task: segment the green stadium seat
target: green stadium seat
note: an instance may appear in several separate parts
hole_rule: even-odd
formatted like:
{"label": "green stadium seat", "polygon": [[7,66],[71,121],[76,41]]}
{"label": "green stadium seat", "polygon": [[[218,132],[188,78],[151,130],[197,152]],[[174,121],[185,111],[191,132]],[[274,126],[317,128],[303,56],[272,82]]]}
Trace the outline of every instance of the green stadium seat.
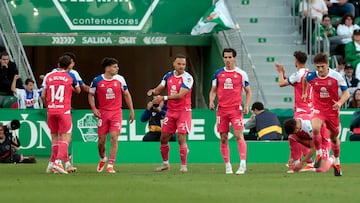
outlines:
{"label": "green stadium seat", "polygon": [[341,23],[342,18],[343,17],[339,16],[332,15],[331,17],[332,25],[336,26],[335,27],[339,24]]}
{"label": "green stadium seat", "polygon": [[360,26],[360,17],[356,17],[354,20],[354,23]]}
{"label": "green stadium seat", "polygon": [[3,108],[18,108],[17,99],[17,97],[13,96],[4,96],[0,97],[3,99],[0,100],[1,102],[0,107]]}

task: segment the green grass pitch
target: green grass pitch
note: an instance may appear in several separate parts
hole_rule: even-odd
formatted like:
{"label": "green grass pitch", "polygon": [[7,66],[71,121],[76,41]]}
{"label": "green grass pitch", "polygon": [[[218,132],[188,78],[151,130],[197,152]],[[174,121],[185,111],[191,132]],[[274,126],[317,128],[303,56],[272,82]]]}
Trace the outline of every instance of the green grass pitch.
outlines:
{"label": "green grass pitch", "polygon": [[[189,172],[185,174],[179,173],[179,164],[172,164],[170,171],[154,172],[155,164],[115,164],[116,174],[109,174],[105,172],[97,173],[95,164],[80,164],[75,166],[79,168],[76,173],[66,175],[54,174],[46,174],[47,159],[42,158],[35,164],[0,164],[0,196],[1,202],[8,202],[15,203],[19,202],[49,203],[68,202],[101,203],[99,202],[110,203],[114,202],[119,203],[184,203],[190,202],[199,203],[234,203],[277,202],[306,203],[310,202],[319,203],[339,202],[351,203],[360,202],[360,194],[359,190],[360,178],[359,172],[360,164],[343,164],[343,177],[334,177],[332,168],[328,173],[315,173],[309,172],[305,173],[287,174],[285,164],[256,164],[248,163],[246,175],[225,175],[224,164],[188,164]],[[233,164],[233,170],[237,170],[238,164]]]}

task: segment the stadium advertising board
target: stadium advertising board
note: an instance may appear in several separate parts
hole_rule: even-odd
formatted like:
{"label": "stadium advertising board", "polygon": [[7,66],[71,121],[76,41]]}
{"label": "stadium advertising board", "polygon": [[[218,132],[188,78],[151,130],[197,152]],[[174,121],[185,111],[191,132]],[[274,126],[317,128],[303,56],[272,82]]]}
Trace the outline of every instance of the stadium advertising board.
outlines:
{"label": "stadium advertising board", "polygon": [[134,35],[121,33],[86,33],[88,34],[80,33],[75,33],[71,34],[40,34],[35,37],[27,34],[21,35],[23,45],[28,46],[45,46],[49,45],[56,46],[165,46],[169,45],[176,46],[182,46],[186,45],[197,46],[202,46],[210,44],[211,40],[211,36],[204,36],[194,37],[187,35],[165,34],[138,34]]}
{"label": "stadium advertising board", "polygon": [[[49,129],[47,125],[46,116],[46,112],[44,109],[38,110],[1,109],[0,122],[6,123],[12,120],[16,119],[20,121],[21,125],[20,129],[17,130],[13,133],[19,136],[21,143],[20,149],[26,154],[49,155],[51,148],[51,138]],[[216,131],[215,120],[215,112],[204,109],[193,109],[192,129],[188,137],[189,141],[199,142],[218,141],[219,139],[219,135]],[[72,110],[73,120],[73,141],[78,143],[93,142],[97,142],[97,120],[92,114],[91,110]],[[134,122],[130,125],[127,119],[128,111],[124,109],[123,118],[123,124],[120,135],[118,139],[121,142],[141,142],[143,137],[147,130],[147,123],[140,122],[140,117],[143,111],[141,110],[136,110],[135,113],[136,117]],[[343,142],[348,140],[349,134],[349,128],[353,111],[341,111],[341,121],[342,125],[340,139]],[[230,138],[233,138],[232,134],[230,134]]]}

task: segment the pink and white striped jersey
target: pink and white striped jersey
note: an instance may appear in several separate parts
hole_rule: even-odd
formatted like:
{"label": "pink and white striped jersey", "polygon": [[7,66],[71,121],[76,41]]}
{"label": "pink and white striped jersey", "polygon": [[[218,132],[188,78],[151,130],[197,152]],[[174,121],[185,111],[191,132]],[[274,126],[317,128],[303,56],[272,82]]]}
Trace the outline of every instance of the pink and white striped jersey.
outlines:
{"label": "pink and white striped jersey", "polygon": [[100,110],[111,111],[121,111],[122,105],[122,99],[123,91],[126,91],[128,88],[125,80],[123,76],[119,75],[115,75],[112,79],[106,79],[103,74],[96,76],[91,83],[89,93],[96,94],[98,103],[98,107]]}
{"label": "pink and white striped jersey", "polygon": [[212,82],[212,86],[217,86],[218,102],[218,106],[223,108],[234,107],[238,106],[241,110],[242,102],[242,89],[249,86],[248,77],[246,72],[237,67],[233,70],[228,70],[224,67],[215,71]]}
{"label": "pink and white striped jersey", "polygon": [[173,71],[166,73],[162,80],[160,84],[163,86],[167,86],[167,94],[170,95],[174,95],[179,93],[181,88],[184,88],[188,90],[188,91],[184,97],[180,99],[173,100],[168,100],[167,103],[168,111],[171,110],[179,111],[186,110],[190,110],[191,108],[191,95],[193,83],[194,83],[193,78],[189,73],[185,71],[183,74],[176,76],[174,71]]}
{"label": "pink and white striped jersey", "polygon": [[303,83],[302,82],[307,73],[311,71],[310,70],[306,68],[303,68],[299,69],[288,77],[288,80],[287,78],[288,83],[294,87],[294,113],[296,118],[298,114],[311,114],[313,109],[312,98],[311,96],[312,88],[311,86],[308,87],[307,94],[309,97],[307,101],[303,101],[301,97],[302,97],[302,93],[303,87],[302,88]]}
{"label": "pink and white striped jersey", "polygon": [[71,107],[72,89],[73,87],[77,87],[79,85],[73,74],[65,70],[61,71],[56,70],[49,73],[44,77],[44,82],[43,84],[46,91],[46,100],[47,110],[49,114],[70,114]]}
{"label": "pink and white striped jersey", "polygon": [[340,88],[342,92],[348,89],[347,85],[343,77],[335,70],[329,69],[328,77],[322,78],[319,77],[317,71],[307,73],[305,78],[309,82],[313,89],[313,94],[312,92],[313,99],[314,113],[319,113],[328,116],[339,116],[339,110],[332,108],[334,101],[338,101],[340,97],[338,89]]}

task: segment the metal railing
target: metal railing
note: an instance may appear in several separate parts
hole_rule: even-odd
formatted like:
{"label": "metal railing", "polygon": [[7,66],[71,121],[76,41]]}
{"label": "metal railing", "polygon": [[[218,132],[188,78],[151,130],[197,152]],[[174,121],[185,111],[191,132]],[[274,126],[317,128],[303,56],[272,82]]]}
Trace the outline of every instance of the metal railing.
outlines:
{"label": "metal railing", "polygon": [[16,63],[19,70],[19,73],[23,79],[30,78],[35,81],[34,85],[37,90],[37,84],[30,65],[27,58],[26,54],[19,36],[14,22],[6,0],[0,0],[0,33],[2,42],[3,42],[5,49],[9,54],[11,60]]}
{"label": "metal railing", "polygon": [[267,100],[264,95],[263,91],[259,83],[259,81],[255,71],[255,66],[249,53],[247,46],[243,37],[241,33],[240,27],[233,17],[235,11],[228,7],[229,12],[232,19],[236,26],[236,29],[233,29],[219,32],[215,37],[216,40],[219,46],[219,52],[222,53],[222,49],[230,47],[235,49],[237,52],[237,57],[236,63],[238,67],[242,69],[248,74],[249,80],[251,83],[252,97],[252,101],[262,101],[267,106]]}
{"label": "metal railing", "polygon": [[237,66],[244,70],[248,74],[249,80],[251,83],[252,97],[252,101],[263,101],[264,104],[267,105],[267,101],[265,97],[257,76],[255,72],[255,67],[253,63],[245,42],[241,34],[240,28],[224,31],[218,33],[216,39],[219,45],[219,52],[222,53],[222,48],[229,47],[234,48],[237,52],[237,58],[236,62]]}

